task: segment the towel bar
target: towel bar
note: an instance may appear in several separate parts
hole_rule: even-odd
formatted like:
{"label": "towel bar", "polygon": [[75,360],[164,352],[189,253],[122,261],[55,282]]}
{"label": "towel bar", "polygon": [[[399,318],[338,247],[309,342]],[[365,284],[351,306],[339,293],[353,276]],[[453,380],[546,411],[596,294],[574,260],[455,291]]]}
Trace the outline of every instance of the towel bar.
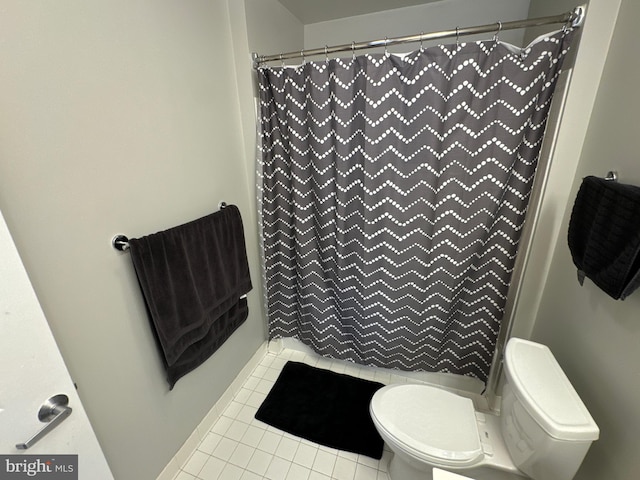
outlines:
{"label": "towel bar", "polygon": [[[118,234],[112,238],[112,246],[117,250],[123,252],[129,250],[129,239],[126,235]],[[222,200],[218,205],[218,209],[224,209],[228,204]]]}

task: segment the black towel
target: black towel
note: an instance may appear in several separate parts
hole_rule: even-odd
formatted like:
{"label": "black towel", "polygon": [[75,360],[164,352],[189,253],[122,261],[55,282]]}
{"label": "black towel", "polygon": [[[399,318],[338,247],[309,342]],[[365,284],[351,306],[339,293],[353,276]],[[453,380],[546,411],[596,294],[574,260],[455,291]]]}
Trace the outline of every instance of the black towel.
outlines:
{"label": "black towel", "polygon": [[201,364],[214,353],[231,334],[246,320],[248,314],[247,299],[242,297],[252,288],[249,272],[242,221],[239,210],[231,204],[219,211],[186,224],[130,241],[131,256],[167,374],[167,379],[172,389],[177,380]]}
{"label": "black towel", "polygon": [[591,279],[596,285],[613,298],[623,300],[640,285],[640,187],[615,182],[592,176],[584,178],[576,198],[572,212],[568,232],[568,242],[574,264],[578,269],[578,278],[581,284],[585,276]]}

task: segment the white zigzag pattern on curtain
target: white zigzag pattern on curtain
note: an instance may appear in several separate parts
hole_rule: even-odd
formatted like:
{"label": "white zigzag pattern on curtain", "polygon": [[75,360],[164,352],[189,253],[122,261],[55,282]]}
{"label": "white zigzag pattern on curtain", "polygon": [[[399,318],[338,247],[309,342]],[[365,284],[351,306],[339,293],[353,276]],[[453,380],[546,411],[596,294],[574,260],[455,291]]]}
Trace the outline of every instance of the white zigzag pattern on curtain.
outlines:
{"label": "white zigzag pattern on curtain", "polygon": [[365,364],[409,370],[446,371],[486,380],[505,304],[551,99],[562,61],[569,48],[571,32],[557,32],[520,51],[492,41],[438,46],[403,56],[371,55],[309,63],[296,67],[259,68],[261,135],[259,183],[264,269],[270,338],[295,336],[324,355]]}

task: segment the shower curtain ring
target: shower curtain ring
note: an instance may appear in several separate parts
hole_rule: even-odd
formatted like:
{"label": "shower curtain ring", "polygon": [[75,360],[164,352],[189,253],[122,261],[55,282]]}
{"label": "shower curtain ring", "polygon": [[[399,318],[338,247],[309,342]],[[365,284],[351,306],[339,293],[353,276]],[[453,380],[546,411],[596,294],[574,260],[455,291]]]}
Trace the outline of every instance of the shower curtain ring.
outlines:
{"label": "shower curtain ring", "polygon": [[424,51],[423,42],[423,38],[424,32],[421,32],[420,37],[420,50],[421,52]]}
{"label": "shower curtain ring", "polygon": [[283,58],[283,53],[279,53],[281,54],[279,56],[282,67],[284,67],[285,66]]}
{"label": "shower curtain ring", "polygon": [[354,61],[356,56],[355,53],[355,43],[356,42],[352,41],[352,58]]}
{"label": "shower curtain ring", "polygon": [[460,47],[459,36],[459,28],[460,27],[456,26],[456,45],[458,49]]}
{"label": "shower curtain ring", "polygon": [[493,41],[497,43],[498,41],[498,36],[502,29],[502,24],[499,20],[497,23],[498,27],[496,33],[494,34]]}
{"label": "shower curtain ring", "polygon": [[305,59],[304,50],[305,49],[301,50],[300,55],[302,59],[302,64],[306,63],[305,62]]}
{"label": "shower curtain ring", "polygon": [[385,37],[384,53],[386,57],[387,56],[388,56],[387,46],[388,44],[388,37]]}
{"label": "shower curtain ring", "polygon": [[325,62],[327,63],[329,62],[328,51],[327,53],[328,47],[329,46],[325,45]]}

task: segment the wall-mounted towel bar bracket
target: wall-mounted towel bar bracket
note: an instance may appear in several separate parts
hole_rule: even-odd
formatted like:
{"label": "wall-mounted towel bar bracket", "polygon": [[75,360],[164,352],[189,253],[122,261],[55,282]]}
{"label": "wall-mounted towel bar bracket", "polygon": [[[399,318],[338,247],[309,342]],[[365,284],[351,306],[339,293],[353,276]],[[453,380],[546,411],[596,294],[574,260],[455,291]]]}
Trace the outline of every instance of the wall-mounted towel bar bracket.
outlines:
{"label": "wall-mounted towel bar bracket", "polygon": [[[112,246],[117,250],[123,252],[129,250],[129,239],[126,235],[118,234],[112,238]],[[218,205],[218,209],[224,209],[228,204],[222,200]]]}
{"label": "wall-mounted towel bar bracket", "polygon": [[127,236],[123,235],[120,234],[113,237],[112,241],[112,245],[116,250],[121,251],[126,251],[129,247],[129,240]]}

